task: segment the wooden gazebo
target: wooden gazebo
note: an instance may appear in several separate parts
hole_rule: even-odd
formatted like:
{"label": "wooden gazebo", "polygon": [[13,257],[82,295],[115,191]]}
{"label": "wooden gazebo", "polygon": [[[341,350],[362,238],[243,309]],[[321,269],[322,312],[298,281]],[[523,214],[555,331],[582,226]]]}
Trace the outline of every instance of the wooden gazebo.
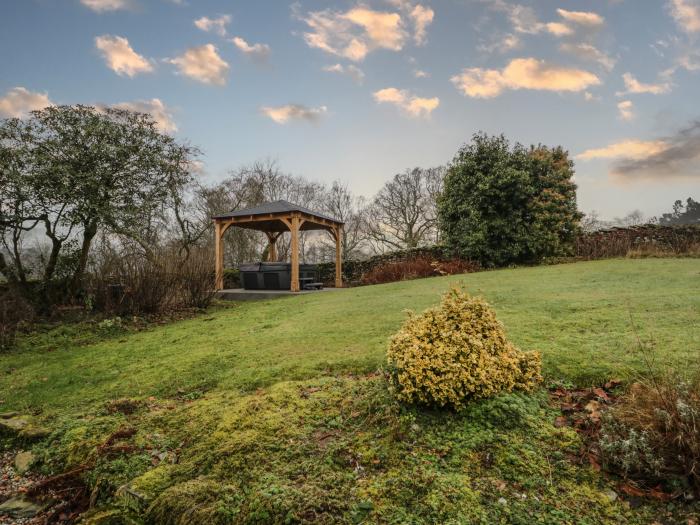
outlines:
{"label": "wooden gazebo", "polygon": [[291,292],[300,292],[299,271],[299,231],[325,230],[330,232],[336,242],[335,285],[338,288],[342,287],[342,248],[343,222],[331,217],[283,200],[244,209],[213,217],[215,228],[215,256],[216,280],[215,285],[217,290],[223,289],[223,235],[230,226],[234,226],[261,231],[266,234],[269,242],[268,261],[276,261],[277,255],[275,244],[280,235],[288,230],[291,235]]}

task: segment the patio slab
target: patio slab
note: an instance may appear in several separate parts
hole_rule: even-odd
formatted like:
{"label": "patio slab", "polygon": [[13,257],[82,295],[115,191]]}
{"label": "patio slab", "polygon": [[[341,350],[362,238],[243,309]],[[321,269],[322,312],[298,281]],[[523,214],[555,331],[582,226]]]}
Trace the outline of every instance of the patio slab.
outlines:
{"label": "patio slab", "polygon": [[241,288],[237,289],[225,289],[217,291],[215,297],[222,300],[235,301],[267,300],[277,298],[309,294],[322,293],[338,290],[339,289],[331,287],[318,290],[305,290],[297,292],[292,292],[289,290],[246,290]]}

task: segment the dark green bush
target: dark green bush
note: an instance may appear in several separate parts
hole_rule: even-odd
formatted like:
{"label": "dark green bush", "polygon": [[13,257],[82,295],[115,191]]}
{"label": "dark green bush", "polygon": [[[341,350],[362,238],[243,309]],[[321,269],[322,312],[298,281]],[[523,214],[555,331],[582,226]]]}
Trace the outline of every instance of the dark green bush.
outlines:
{"label": "dark green bush", "polygon": [[485,266],[536,263],[546,257],[571,255],[581,216],[576,207],[576,186],[573,182],[573,163],[561,147],[551,148],[540,145],[526,148],[519,144],[512,145],[502,136],[491,137],[479,132],[473,136],[472,143],[463,146],[458,152],[448,170],[443,191],[439,201],[439,222],[446,247],[462,258],[478,262]]}

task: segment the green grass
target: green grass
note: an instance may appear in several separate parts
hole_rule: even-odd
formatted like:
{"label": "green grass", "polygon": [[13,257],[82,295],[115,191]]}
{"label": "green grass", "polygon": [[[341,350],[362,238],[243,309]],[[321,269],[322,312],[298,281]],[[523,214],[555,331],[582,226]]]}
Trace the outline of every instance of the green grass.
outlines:
{"label": "green grass", "polygon": [[0,397],[6,410],[40,410],[46,413],[82,408],[114,398],[128,396],[173,396],[180,392],[217,389],[249,391],[278,382],[352,371],[369,372],[382,365],[388,337],[397,330],[405,318],[405,309],[421,310],[436,303],[449,286],[461,283],[473,294],[483,295],[495,308],[510,337],[521,349],[542,351],[545,375],[585,385],[641,368],[636,337],[653,344],[663,363],[684,366],[695,362],[700,343],[700,264],[696,259],[602,260],[598,261],[545,267],[511,269],[358,288],[263,302],[243,303],[197,318],[142,332],[113,334],[105,340],[75,346],[76,335],[74,327],[61,327],[23,339],[21,351],[0,357]]}
{"label": "green grass", "polygon": [[[263,302],[232,304],[191,319],[141,331],[87,323],[43,329],[20,340],[20,350],[0,357],[0,411],[13,410],[34,414],[54,431],[50,438],[34,447],[44,471],[56,472],[85,461],[95,462],[86,479],[97,496],[99,515],[128,515],[152,523],[532,523],[531,514],[539,515],[539,523],[648,523],[668,510],[660,504],[633,510],[619,500],[612,504],[603,493],[611,484],[595,472],[570,461],[582,443],[573,431],[552,426],[555,413],[542,393],[532,396],[513,394],[474,404],[465,413],[433,412],[399,406],[388,393],[383,377],[370,374],[383,364],[387,339],[405,320],[405,308],[419,311],[434,304],[450,286],[461,283],[473,294],[483,295],[495,308],[511,339],[524,350],[541,350],[546,378],[585,385],[645,370],[637,349],[639,340],[654,347],[659,366],[695,367],[700,346],[700,263],[692,258],[600,261],[542,267],[511,269],[342,290]],[[112,431],[126,425],[136,428],[133,453],[103,456],[96,450]],[[105,410],[108,401],[128,397],[146,403],[131,416]],[[114,493],[126,482],[144,497],[136,502]],[[178,458],[175,465],[165,460],[153,469],[154,453]]]}

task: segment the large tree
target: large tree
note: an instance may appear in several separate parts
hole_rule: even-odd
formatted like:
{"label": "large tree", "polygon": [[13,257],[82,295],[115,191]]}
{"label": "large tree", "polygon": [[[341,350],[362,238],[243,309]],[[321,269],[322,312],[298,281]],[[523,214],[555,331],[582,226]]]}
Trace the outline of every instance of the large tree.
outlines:
{"label": "large tree", "polygon": [[[343,259],[360,259],[364,255],[363,249],[367,240],[366,231],[366,206],[363,198],[354,195],[344,183],[335,180],[331,185],[322,192],[322,209],[329,215],[343,222],[342,251]],[[325,259],[334,261],[335,253],[335,241],[327,238],[330,236],[322,236],[320,246]]]}
{"label": "large tree", "polygon": [[564,255],[570,252],[581,216],[576,207],[576,187],[573,181],[573,163],[561,147],[551,148],[540,145],[526,148],[519,144],[511,145],[504,136],[491,136],[477,132],[469,144],[464,145],[458,152],[448,170],[439,204],[439,218],[445,244],[460,256],[478,261],[487,266],[499,266],[516,263],[538,262],[542,257]]}
{"label": "large tree", "polygon": [[376,251],[408,249],[437,242],[437,215],[436,199],[442,187],[443,170],[439,168],[427,169],[415,168],[396,175],[380,189],[367,210],[367,231],[369,239],[373,242]]}
{"label": "large tree", "polygon": [[[10,182],[0,188],[0,210],[3,227],[3,241],[6,246],[21,247],[22,238],[27,231],[36,231],[41,225],[51,247],[40,278],[45,285],[56,277],[59,262],[63,262],[72,291],[80,292],[92,244],[100,230],[129,238],[137,243],[147,252],[154,241],[157,219],[167,213],[174,196],[191,181],[191,165],[196,149],[177,143],[173,137],[161,133],[150,115],[119,109],[76,105],[50,107],[34,112],[25,120],[9,119],[0,122],[0,174]],[[10,261],[0,262],[0,271],[10,281],[27,279],[26,257],[18,250],[8,250]]]}

